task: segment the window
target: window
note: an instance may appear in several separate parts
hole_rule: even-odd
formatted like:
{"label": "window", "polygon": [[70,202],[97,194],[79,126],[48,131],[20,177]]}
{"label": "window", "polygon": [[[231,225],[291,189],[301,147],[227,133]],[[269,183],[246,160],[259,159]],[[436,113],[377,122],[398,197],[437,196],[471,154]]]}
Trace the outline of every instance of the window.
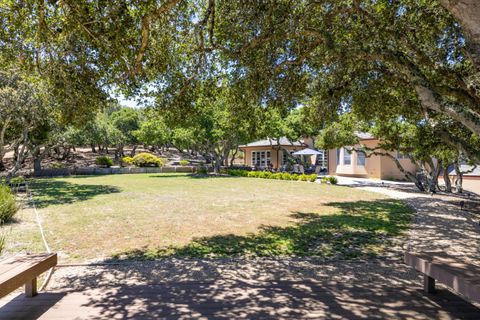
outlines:
{"label": "window", "polygon": [[318,150],[322,153],[320,154],[318,154],[316,158],[316,165],[318,165],[322,168],[327,168],[328,160],[328,156],[327,151],[323,150]]}
{"label": "window", "polygon": [[397,159],[401,160],[404,159],[409,159],[409,158],[408,154],[404,154],[400,152],[397,152]]}
{"label": "window", "polygon": [[258,167],[263,167],[261,168],[269,167],[271,163],[271,155],[270,151],[253,151],[252,154],[252,165]]}
{"label": "window", "polygon": [[362,151],[358,151],[357,154],[357,166],[365,166],[366,158],[366,156],[364,152]]}
{"label": "window", "polygon": [[336,161],[337,167],[340,163],[340,157],[341,151],[340,153],[341,149],[339,147],[336,151]]}
{"label": "window", "polygon": [[351,165],[351,150],[347,148],[344,148],[343,160],[343,164],[346,165]]}

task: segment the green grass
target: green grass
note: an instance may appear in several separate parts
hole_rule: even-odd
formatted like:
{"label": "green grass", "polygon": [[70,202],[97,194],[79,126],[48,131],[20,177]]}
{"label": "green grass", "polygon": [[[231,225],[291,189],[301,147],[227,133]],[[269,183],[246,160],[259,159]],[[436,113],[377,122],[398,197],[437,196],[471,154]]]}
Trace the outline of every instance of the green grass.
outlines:
{"label": "green grass", "polygon": [[[250,256],[311,256],[344,258],[367,257],[383,254],[390,244],[392,238],[400,235],[408,226],[412,212],[399,201],[388,199],[381,195],[339,186],[291,181],[220,177],[216,178],[196,178],[183,175],[160,174],[156,175],[116,175],[35,180],[34,188],[36,203],[42,218],[48,241],[53,249],[60,253],[60,260],[66,262],[89,260],[98,258],[109,259],[149,259],[167,256],[202,257]],[[12,250],[20,249],[35,251],[41,250],[36,232],[31,222],[33,213],[25,209],[19,216],[20,221],[11,227],[11,231],[7,236],[7,246]]]}

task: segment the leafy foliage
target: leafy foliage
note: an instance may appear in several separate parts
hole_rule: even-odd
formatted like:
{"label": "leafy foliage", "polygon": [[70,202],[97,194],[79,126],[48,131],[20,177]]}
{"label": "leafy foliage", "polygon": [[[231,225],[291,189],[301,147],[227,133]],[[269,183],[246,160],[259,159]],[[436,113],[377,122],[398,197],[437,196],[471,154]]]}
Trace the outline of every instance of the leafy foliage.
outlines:
{"label": "leafy foliage", "polygon": [[164,165],[163,161],[159,158],[152,154],[146,153],[139,153],[133,157],[133,162],[136,166],[141,167],[159,167]]}
{"label": "leafy foliage", "polygon": [[16,202],[15,196],[12,192],[10,188],[6,185],[0,184],[0,224],[6,223],[6,222],[10,221],[17,212],[19,208]]}
{"label": "leafy foliage", "polygon": [[110,157],[106,156],[100,156],[96,158],[96,164],[102,166],[111,167],[113,165],[113,161]]}
{"label": "leafy foliage", "polygon": [[186,166],[190,164],[191,163],[187,160],[182,159],[182,160],[179,161],[179,164],[182,166]]}
{"label": "leafy foliage", "polygon": [[287,173],[274,173],[267,171],[251,171],[236,169],[229,169],[228,174],[232,176],[244,177],[259,178],[266,179],[289,180],[296,180],[314,182],[318,179],[316,174],[309,174],[311,175],[304,174],[300,175]]}
{"label": "leafy foliage", "polygon": [[122,164],[125,166],[130,166],[134,164],[134,159],[131,157],[127,156],[122,158]]}

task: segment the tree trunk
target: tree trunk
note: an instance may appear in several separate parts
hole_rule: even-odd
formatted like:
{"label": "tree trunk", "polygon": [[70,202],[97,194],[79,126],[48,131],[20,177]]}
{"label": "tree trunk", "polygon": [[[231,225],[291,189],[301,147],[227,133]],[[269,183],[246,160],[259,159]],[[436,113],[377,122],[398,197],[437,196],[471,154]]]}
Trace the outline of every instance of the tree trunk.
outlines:
{"label": "tree trunk", "polygon": [[4,159],[0,159],[0,172],[5,171],[5,166],[3,160]]}
{"label": "tree trunk", "polygon": [[36,155],[33,161],[35,162],[33,162],[34,174],[35,176],[40,172],[42,168],[41,165],[41,159],[37,156],[39,155]]}
{"label": "tree trunk", "polygon": [[457,161],[454,165],[456,176],[455,185],[456,193],[463,193],[463,174],[460,169],[459,163]]}
{"label": "tree trunk", "polygon": [[137,146],[138,145],[134,145],[130,153],[130,157],[134,157],[136,152]]}
{"label": "tree trunk", "polygon": [[230,167],[233,167],[234,166],[234,162],[238,153],[239,149],[237,148],[236,148],[232,155],[232,157],[230,161]]}
{"label": "tree trunk", "polygon": [[443,169],[443,177],[445,185],[445,192],[450,193],[452,192],[452,188],[451,181],[449,175],[448,169],[448,165],[445,165]]}
{"label": "tree trunk", "polygon": [[94,144],[91,144],[91,150],[94,154],[95,153],[97,152]]}

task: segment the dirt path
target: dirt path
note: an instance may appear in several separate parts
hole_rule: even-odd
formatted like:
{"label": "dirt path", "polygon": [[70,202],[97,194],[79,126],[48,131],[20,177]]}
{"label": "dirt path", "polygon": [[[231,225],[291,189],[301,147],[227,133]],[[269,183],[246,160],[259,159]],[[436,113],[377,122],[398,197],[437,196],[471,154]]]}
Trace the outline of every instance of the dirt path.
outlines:
{"label": "dirt path", "polygon": [[[421,193],[417,193],[414,189],[403,186],[401,191],[394,187],[361,187],[361,189],[381,193],[389,196],[393,198],[401,199],[414,208],[417,212],[408,235],[408,239],[406,243],[406,250],[421,252],[443,253],[457,258],[467,262],[480,265],[480,229],[479,220],[480,216],[478,213],[479,208],[475,206],[480,203],[476,197],[472,196],[466,199],[463,197],[444,195],[428,195]],[[470,203],[468,207],[462,210],[461,202]]]}

